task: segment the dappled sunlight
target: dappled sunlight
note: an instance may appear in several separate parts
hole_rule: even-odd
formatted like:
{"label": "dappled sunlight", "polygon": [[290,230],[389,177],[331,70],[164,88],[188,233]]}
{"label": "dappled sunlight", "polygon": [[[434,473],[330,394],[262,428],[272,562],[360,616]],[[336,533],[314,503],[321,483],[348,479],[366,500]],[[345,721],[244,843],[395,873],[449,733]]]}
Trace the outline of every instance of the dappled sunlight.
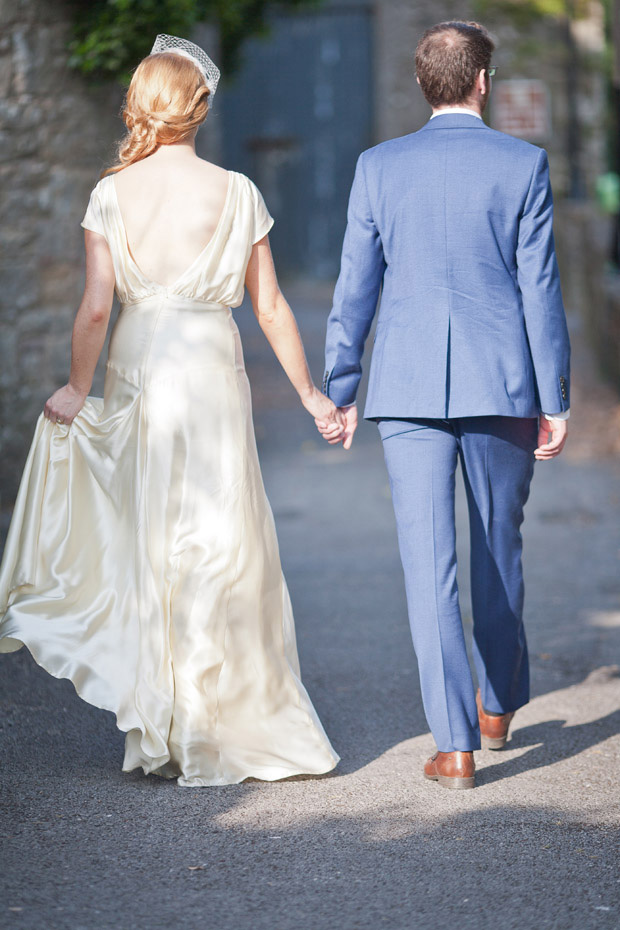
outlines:
{"label": "dappled sunlight", "polygon": [[620,628],[620,610],[593,610],[586,613],[586,621],[591,627],[602,629],[609,629]]}
{"label": "dappled sunlight", "polygon": [[[196,787],[239,783],[250,774],[269,781],[304,772],[321,773],[332,769],[337,761],[300,679],[291,604],[281,568],[274,522],[263,485],[253,431],[250,396],[238,330],[228,306],[163,292],[135,299],[123,307],[112,333],[103,404],[89,401],[69,428],[42,420],[34,446],[47,467],[27,471],[0,583],[12,597],[4,622],[5,644],[26,644],[39,664],[56,677],[70,678],[83,700],[115,714],[119,728],[127,733],[124,767],[179,778],[180,785]],[[27,547],[27,565],[20,550],[21,512],[36,514],[38,546]],[[81,515],[89,514],[88,532]]]}
{"label": "dappled sunlight", "polygon": [[[274,803],[274,788],[255,790],[238,798],[238,802],[215,818],[219,827],[274,832],[306,830],[317,825],[355,829],[360,841],[371,844],[417,835],[425,825],[448,823],[455,815],[472,816],[503,806],[516,812],[528,810],[545,819],[555,807],[557,815],[574,821],[596,819],[601,823],[617,824],[617,814],[601,801],[598,790],[620,765],[620,670],[615,666],[599,668],[578,685],[536,697],[517,713],[506,749],[499,751],[484,750],[476,753],[478,787],[473,791],[451,792],[423,780],[420,767],[435,748],[429,733],[400,742],[352,773],[340,775],[338,771],[320,780],[303,779],[278,784],[278,803]],[[298,804],[300,792],[310,797],[308,803]],[[609,769],[599,767],[603,759],[609,760]],[[596,756],[597,769],[591,763]]]}

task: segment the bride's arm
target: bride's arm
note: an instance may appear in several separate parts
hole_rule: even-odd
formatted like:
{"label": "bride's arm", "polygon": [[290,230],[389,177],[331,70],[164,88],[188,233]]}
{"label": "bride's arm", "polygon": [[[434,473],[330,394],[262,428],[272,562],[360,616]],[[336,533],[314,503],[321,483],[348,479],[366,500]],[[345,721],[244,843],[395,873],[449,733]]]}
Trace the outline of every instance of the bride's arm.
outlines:
{"label": "bride's arm", "polygon": [[277,358],[299,396],[304,407],[320,422],[333,424],[334,435],[340,435],[344,426],[342,416],[332,402],[314,384],[308,366],[301,337],[292,310],[279,288],[267,235],[253,246],[245,281],[257,319]]}
{"label": "bride's arm", "polygon": [[86,281],[84,293],[77,313],[73,329],[70,374],[68,383],[53,394],[45,404],[44,413],[49,420],[70,424],[82,407],[91,387],[96,365],[104,343],[113,301],[115,277],[111,254],[105,238],[101,234],[85,230],[86,256]]}

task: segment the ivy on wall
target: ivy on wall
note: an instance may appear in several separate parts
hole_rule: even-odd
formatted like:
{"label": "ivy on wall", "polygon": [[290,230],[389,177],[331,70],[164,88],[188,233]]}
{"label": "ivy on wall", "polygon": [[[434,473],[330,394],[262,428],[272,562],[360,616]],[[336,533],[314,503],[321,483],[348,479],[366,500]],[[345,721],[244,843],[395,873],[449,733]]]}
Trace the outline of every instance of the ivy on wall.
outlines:
{"label": "ivy on wall", "polygon": [[[567,109],[576,126],[579,122],[578,114],[576,77],[577,67],[582,74],[590,71],[603,72],[608,88],[608,104],[604,127],[606,136],[609,165],[620,171],[620,127],[619,116],[620,86],[613,86],[613,65],[615,55],[620,62],[620,47],[614,50],[613,19],[613,8],[619,8],[620,0],[596,0],[604,17],[606,42],[602,53],[577,47],[572,32],[572,24],[593,15],[595,4],[592,0],[473,0],[474,15],[492,29],[494,21],[511,22],[520,31],[516,46],[523,56],[529,59],[562,55],[565,60],[565,67],[567,91]],[[536,38],[531,27],[545,19],[557,25],[557,43],[545,47],[543,38]]]}
{"label": "ivy on wall", "polygon": [[241,45],[246,37],[266,32],[268,12],[274,8],[288,9],[319,5],[320,0],[236,0],[69,0],[74,20],[74,38],[70,46],[70,65],[85,74],[100,79],[115,79],[128,83],[131,70],[150,50],[156,34],[165,33],[190,38],[194,25],[205,22],[217,25],[220,43],[218,63],[224,72],[230,72],[235,66]]}
{"label": "ivy on wall", "polygon": [[488,15],[498,14],[512,21],[519,27],[526,27],[536,20],[545,17],[559,18],[566,16],[573,18],[579,18],[588,14],[589,0],[474,0],[475,14],[482,19]]}

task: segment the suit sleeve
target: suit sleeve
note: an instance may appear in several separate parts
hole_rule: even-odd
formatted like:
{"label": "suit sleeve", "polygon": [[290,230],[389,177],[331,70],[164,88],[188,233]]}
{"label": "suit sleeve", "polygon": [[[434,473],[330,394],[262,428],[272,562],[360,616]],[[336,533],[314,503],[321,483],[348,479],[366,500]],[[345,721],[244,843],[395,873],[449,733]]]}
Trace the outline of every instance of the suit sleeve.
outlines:
{"label": "suit sleeve", "polygon": [[380,236],[374,220],[368,194],[363,153],[358,160],[349,201],[347,224],[342,253],[340,273],[334,294],[333,306],[327,323],[326,352],[326,367],[322,389],[339,407],[354,403],[361,376],[361,360],[365,344],[376,310],[386,264]]}
{"label": "suit sleeve", "polygon": [[531,353],[541,412],[556,413],[568,410],[570,403],[570,344],[562,298],[553,235],[553,204],[547,154],[541,149],[534,169],[519,225],[517,251],[517,276],[521,294],[525,325]]}

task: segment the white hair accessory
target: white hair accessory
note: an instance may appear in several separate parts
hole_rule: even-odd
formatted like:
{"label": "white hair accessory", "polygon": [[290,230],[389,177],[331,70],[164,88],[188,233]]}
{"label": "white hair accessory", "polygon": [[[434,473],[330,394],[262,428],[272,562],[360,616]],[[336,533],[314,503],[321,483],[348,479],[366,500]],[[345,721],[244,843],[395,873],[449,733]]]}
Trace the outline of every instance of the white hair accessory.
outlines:
{"label": "white hair accessory", "polygon": [[199,46],[187,40],[165,34],[158,34],[150,54],[161,53],[173,53],[181,55],[192,60],[203,74],[211,96],[215,95],[220,76],[220,70]]}

